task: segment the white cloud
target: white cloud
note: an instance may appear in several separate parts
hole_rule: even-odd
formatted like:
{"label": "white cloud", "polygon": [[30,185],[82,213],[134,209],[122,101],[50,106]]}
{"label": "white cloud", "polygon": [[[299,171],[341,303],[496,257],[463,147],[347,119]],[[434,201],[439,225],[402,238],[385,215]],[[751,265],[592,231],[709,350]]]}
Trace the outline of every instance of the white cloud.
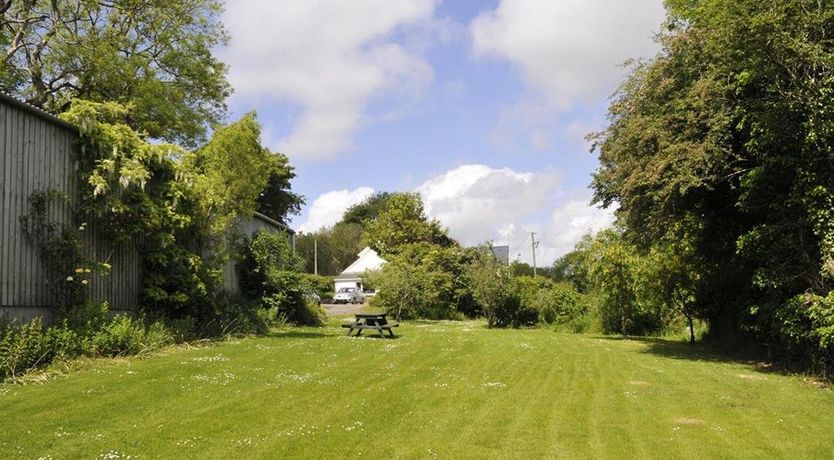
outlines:
{"label": "white cloud", "polygon": [[230,66],[229,77],[236,91],[235,96],[249,103],[287,102],[297,104],[301,109],[291,133],[278,141],[273,147],[295,158],[328,158],[351,148],[353,132],[365,121],[364,109],[371,97],[383,90],[394,88],[406,94],[413,93],[433,78],[433,70],[415,49],[393,42],[392,35],[409,25],[432,31],[425,23],[431,23],[436,0],[352,0],[348,2],[335,0],[280,1],[237,0],[226,7],[223,20],[231,35],[229,46],[222,52],[222,57]]}
{"label": "white cloud", "polygon": [[312,232],[322,228],[331,226],[340,220],[347,209],[353,205],[361,202],[374,193],[374,189],[369,187],[359,187],[353,190],[338,190],[332,191],[322,194],[310,205],[305,222],[298,226],[298,230],[305,232]]}
{"label": "white cloud", "polygon": [[539,238],[542,242],[541,246],[543,259],[551,261],[572,250],[575,244],[588,232],[596,232],[614,224],[614,209],[601,209],[590,205],[588,199],[580,200],[576,199],[567,202],[557,208],[552,214],[545,228]]}
{"label": "white cloud", "polygon": [[552,1],[530,0],[501,0],[496,9],[480,14],[470,25],[473,48],[477,55],[490,55],[508,59],[520,69],[527,83],[546,97],[548,105],[563,110],[582,100],[597,101],[611,92],[624,73],[618,66],[628,59],[652,56],[658,49],[651,36],[659,27],[664,18],[664,11],[661,0],[566,0]]}
{"label": "white cloud", "polygon": [[473,245],[492,240],[496,245],[510,244],[511,258],[519,254],[522,261],[531,262],[530,232],[537,232],[537,239],[540,243],[537,253],[538,262],[542,265],[550,264],[556,258],[570,251],[586,232],[607,227],[613,222],[612,212],[590,206],[587,199],[572,198],[557,206],[551,202],[550,198],[560,195],[558,174],[552,171],[543,173],[517,172],[508,168],[498,169],[478,164],[461,166],[431,178],[416,189],[422,196],[429,216],[439,219],[443,225],[448,227],[451,236],[466,245]]}
{"label": "white cloud", "polygon": [[535,212],[544,205],[558,183],[558,175],[552,172],[538,174],[530,173],[518,173],[508,168],[498,169],[477,165],[463,165],[430,179],[416,189],[422,195],[428,215],[438,219],[449,228],[451,236],[466,244],[473,245],[495,238],[500,228],[509,222],[524,218]]}

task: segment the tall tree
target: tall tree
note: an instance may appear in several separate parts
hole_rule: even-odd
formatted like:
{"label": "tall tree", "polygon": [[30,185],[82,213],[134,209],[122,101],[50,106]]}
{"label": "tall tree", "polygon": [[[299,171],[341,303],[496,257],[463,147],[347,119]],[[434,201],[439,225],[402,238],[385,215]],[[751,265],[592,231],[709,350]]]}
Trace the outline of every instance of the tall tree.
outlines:
{"label": "tall tree", "polygon": [[764,342],[781,327],[774,311],[792,297],[806,292],[824,296],[831,291],[834,262],[834,69],[834,5],[804,0],[765,2],[754,0],[669,0],[669,17],[659,40],[663,48],[657,58],[639,65],[616,95],[610,108],[610,126],[596,137],[601,164],[594,180],[597,200],[605,204],[619,203],[618,216],[631,239],[647,247],[666,239],[690,235],[696,257],[702,261],[696,301],[700,314],[709,320],[713,334],[736,333],[744,326],[757,331]]}
{"label": "tall tree", "polygon": [[365,226],[371,221],[379,216],[386,207],[390,198],[395,194],[388,192],[376,192],[361,202],[350,207],[344,214],[341,222],[358,224]]}
{"label": "tall tree", "polygon": [[[305,261],[305,272],[314,274],[314,262],[318,261],[318,273],[324,275],[337,275],[355,261],[358,253],[364,248],[362,240],[363,230],[361,225],[350,223],[339,222],[332,227],[324,228],[312,233],[303,233],[297,238],[296,247],[299,254]],[[317,250],[317,256],[314,256],[314,250]]]}
{"label": "tall tree", "polygon": [[[210,231],[210,237],[216,242],[226,237],[230,228],[235,225],[237,218],[243,216],[252,216],[261,204],[264,190],[268,190],[270,179],[278,176],[287,177],[292,175],[291,168],[283,155],[273,154],[260,143],[260,125],[254,113],[249,113],[236,122],[216,129],[210,141],[201,148],[184,156],[183,170],[191,175],[188,179],[198,199],[199,210],[194,217],[204,219],[206,226]],[[289,197],[283,200],[287,202],[297,198],[290,190],[271,190],[273,196],[283,193]],[[285,216],[276,216],[283,220]]]}
{"label": "tall tree", "polygon": [[426,242],[443,246],[450,246],[454,243],[448,236],[437,220],[430,219],[426,216],[421,198],[417,193],[397,193],[390,197],[380,215],[368,223],[365,230],[365,239],[368,245],[382,254],[397,254],[403,246],[414,243]]}
{"label": "tall tree", "polygon": [[231,89],[226,79],[226,66],[212,55],[212,49],[225,43],[227,36],[218,17],[222,7],[220,0],[172,0],[163,2],[146,0],[80,1],[48,0],[5,0],[0,5],[0,38],[3,44],[3,57],[0,66],[0,90],[24,99],[30,104],[55,112],[63,112],[75,97],[95,101],[113,101],[131,106],[131,126],[156,138],[196,145],[205,133],[207,125],[219,122],[225,113],[225,101]]}
{"label": "tall tree", "polygon": [[291,181],[295,176],[294,167],[290,165],[287,157],[279,153],[274,153],[274,165],[266,187],[261,193],[258,200],[257,210],[262,213],[286,225],[288,216],[300,214],[301,206],[306,202],[303,196],[291,191]]}

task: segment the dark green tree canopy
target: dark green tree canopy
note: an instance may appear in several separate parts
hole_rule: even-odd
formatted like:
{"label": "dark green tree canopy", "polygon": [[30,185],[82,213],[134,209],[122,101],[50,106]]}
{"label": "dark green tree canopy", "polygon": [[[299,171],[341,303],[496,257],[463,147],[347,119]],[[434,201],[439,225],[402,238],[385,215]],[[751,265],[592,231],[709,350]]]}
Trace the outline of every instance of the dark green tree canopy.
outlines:
{"label": "dark green tree canopy", "polygon": [[450,246],[454,244],[438,221],[434,219],[429,219],[425,213],[421,197],[416,193],[396,193],[390,197],[381,213],[374,219],[368,223],[365,229],[365,240],[370,247],[382,254],[397,254],[403,246],[414,243],[424,242],[444,246]]}
{"label": "dark green tree canopy", "polygon": [[302,195],[292,192],[291,187],[291,180],[296,177],[293,167],[285,155],[278,153],[274,153],[274,166],[266,187],[258,198],[258,211],[286,225],[288,216],[299,214],[305,200]]}
{"label": "dark green tree canopy", "polygon": [[628,239],[638,243],[643,252],[667,241],[683,241],[692,250],[687,260],[696,267],[697,283],[693,286],[699,315],[710,321],[711,332],[753,330],[763,342],[777,343],[786,331],[779,317],[789,300],[803,293],[825,296],[831,291],[834,259],[834,9],[829,3],[800,0],[765,2],[754,0],[669,0],[669,16],[659,39],[663,49],[655,59],[638,64],[614,97],[609,110],[610,126],[595,136],[601,164],[593,180],[597,201],[605,205],[618,204],[618,217]]}
{"label": "dark green tree canopy", "polygon": [[28,0],[3,2],[0,11],[0,39],[3,45],[3,59],[0,65],[0,89],[25,100],[31,104],[55,112],[63,112],[74,98],[103,102],[117,102],[131,107],[129,125],[153,137],[195,146],[204,136],[207,126],[221,121],[226,111],[225,101],[231,90],[226,78],[226,66],[213,56],[211,50],[226,41],[227,37],[218,17],[222,7],[220,0],[175,0],[151,3],[143,0],[73,1]]}
{"label": "dark green tree canopy", "polygon": [[342,222],[364,225],[378,217],[387,205],[389,200],[395,194],[388,192],[376,192],[361,202],[350,207],[343,215]]}

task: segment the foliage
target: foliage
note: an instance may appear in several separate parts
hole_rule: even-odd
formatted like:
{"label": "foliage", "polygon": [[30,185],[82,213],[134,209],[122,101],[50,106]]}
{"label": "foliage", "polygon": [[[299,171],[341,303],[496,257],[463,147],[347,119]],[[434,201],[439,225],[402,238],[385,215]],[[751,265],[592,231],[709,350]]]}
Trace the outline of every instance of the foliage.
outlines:
{"label": "foliage", "polygon": [[480,312],[472,296],[472,291],[465,275],[468,266],[477,256],[476,251],[461,248],[456,246],[445,247],[423,242],[401,246],[399,253],[391,256],[379,271],[366,276],[366,285],[374,287],[378,292],[374,300],[374,305],[395,313],[400,318],[454,319],[464,316],[474,317]]}
{"label": "foliage", "polygon": [[[324,228],[312,233],[302,233],[297,236],[296,246],[297,252],[305,261],[304,270],[308,273],[314,273],[314,262],[318,261],[318,274],[333,276],[338,275],[356,259],[358,253],[364,248],[363,241],[363,228],[360,224],[340,222],[329,228]],[[314,256],[314,251],[317,247],[317,259]]]}
{"label": "foliage", "polygon": [[112,319],[106,316],[106,306],[103,306],[105,315],[82,326],[72,324],[65,320],[49,328],[45,328],[40,317],[21,325],[0,322],[0,381],[6,378],[12,378],[33,370],[47,366],[56,359],[69,359],[81,356],[118,356],[146,354],[175,342],[174,330],[161,321],[148,321],[142,317],[135,318],[127,315],[116,315]]}
{"label": "foliage", "polygon": [[212,55],[212,50],[224,44],[227,38],[219,17],[223,5],[218,0],[179,0],[153,3],[133,1],[105,2],[63,2],[35,0],[4,2],[9,7],[0,16],[0,28],[4,42],[4,58],[0,67],[0,83],[4,92],[23,98],[30,104],[56,112],[64,111],[78,98],[102,102],[113,101],[133,108],[129,126],[153,137],[194,144],[204,135],[207,125],[219,122],[226,111],[225,100],[232,90],[226,79],[226,66]]}
{"label": "foliage", "polygon": [[296,325],[322,325],[324,320],[324,313],[321,307],[306,301],[304,295],[307,287],[300,272],[304,262],[293,253],[285,233],[268,230],[263,230],[257,233],[248,247],[247,255],[241,270],[241,288],[244,298],[260,303],[264,309],[276,309],[277,315]]}
{"label": "foliage", "polygon": [[79,161],[81,180],[79,214],[85,220],[96,222],[102,236],[106,236],[114,244],[125,244],[139,239],[144,273],[142,299],[146,305],[171,317],[197,316],[206,317],[215,313],[211,296],[220,273],[216,268],[205,264],[195,245],[187,246],[183,235],[199,241],[207,231],[198,227],[192,217],[196,212],[196,199],[189,184],[191,175],[178,160],[185,155],[185,150],[170,144],[150,143],[139,133],[126,124],[125,120],[131,117],[130,109],[114,103],[99,103],[77,100],[62,117],[80,128],[82,145]]}
{"label": "foliage", "polygon": [[286,156],[279,153],[273,153],[273,163],[267,185],[258,198],[257,211],[281,223],[287,225],[287,216],[299,214],[305,201],[304,197],[291,191],[291,181],[296,175]]}
{"label": "foliage", "polygon": [[59,207],[59,205],[69,206],[67,197],[56,189],[46,189],[33,192],[28,198],[29,209],[27,214],[20,216],[21,228],[28,239],[34,243],[38,250],[40,263],[45,269],[46,288],[54,297],[60,310],[64,311],[70,306],[81,303],[85,300],[88,281],[85,275],[91,271],[82,265],[81,244],[80,237],[81,229],[73,225],[62,224],[50,218],[49,209]]}
{"label": "foliage", "polygon": [[593,239],[593,235],[587,233],[576,245],[574,250],[555,260],[552,267],[551,276],[554,281],[568,281],[578,292],[585,293],[591,291],[591,283],[587,269],[586,257]]}
{"label": "foliage", "polygon": [[316,293],[323,301],[326,299],[332,299],[334,292],[334,281],[332,277],[320,275],[304,274],[302,276],[304,283],[311,291]]}
{"label": "foliage", "polygon": [[526,314],[519,318],[520,304],[521,300],[517,292],[512,289],[511,279],[508,266],[500,261],[487,248],[482,248],[478,257],[468,266],[466,274],[471,287],[474,300],[479,304],[486,319],[489,327],[519,326],[526,318]]}
{"label": "foliage", "polygon": [[825,298],[831,290],[834,247],[834,156],[831,151],[834,140],[834,71],[831,66],[832,6],[800,0],[772,2],[716,0],[708,2],[668,1],[669,17],[659,40],[663,50],[655,59],[637,65],[615,96],[609,110],[610,126],[596,137],[601,166],[593,181],[597,200],[604,204],[618,203],[618,218],[628,237],[644,248],[669,240],[684,239],[691,245],[699,276],[695,284],[694,314],[709,321],[711,335],[730,338],[749,330],[776,355],[784,342],[770,339],[784,329],[774,319],[797,296],[807,293]]}
{"label": "foliage", "polygon": [[346,210],[342,218],[341,222],[347,224],[357,224],[364,227],[370,222],[377,218],[387,208],[389,200],[396,194],[387,192],[376,192],[368,197],[363,201],[352,206]]}
{"label": "foliage", "polygon": [[834,377],[834,292],[824,297],[808,293],[795,296],[784,303],[770,315],[756,314],[757,323],[752,326],[759,337],[763,338],[776,357],[780,358],[800,369],[805,368],[817,369],[820,373],[829,378]]}
{"label": "foliage", "polygon": [[163,324],[158,322],[147,324],[141,319],[137,319],[127,315],[117,315],[106,323],[88,339],[90,343],[92,355],[97,356],[120,356],[141,354],[158,349],[174,342],[172,335]]}
{"label": "foliage", "polygon": [[236,122],[216,129],[209,142],[199,149],[183,157],[183,169],[187,172],[192,192],[195,196],[199,212],[193,217],[206,220],[202,225],[209,229],[210,235],[216,240],[223,240],[233,226],[239,216],[251,216],[257,209],[262,192],[267,189],[271,178],[274,174],[286,174],[289,167],[285,157],[273,154],[260,144],[260,126],[254,113],[249,113]]}
{"label": "foliage", "polygon": [[51,360],[53,351],[50,346],[48,337],[44,334],[41,319],[36,319],[17,328],[13,325],[0,323],[0,380],[23,373]]}
{"label": "foliage", "polygon": [[566,282],[556,283],[545,277],[529,277],[525,276],[513,278],[513,288],[520,297],[520,309],[517,315],[519,324],[531,325],[537,323],[545,325],[557,325],[565,327],[573,332],[584,332],[591,327],[589,316],[589,301]]}
{"label": "foliage", "polygon": [[364,238],[368,245],[384,257],[399,253],[403,247],[409,244],[424,242],[442,246],[449,246],[454,243],[448,236],[437,220],[429,220],[425,213],[422,201],[419,195],[415,193],[396,193],[389,197],[383,209],[376,218],[366,224]]}
{"label": "foliage", "polygon": [[116,244],[137,241],[142,256],[143,276],[142,302],[150,310],[170,318],[192,317],[206,324],[219,314],[224,305],[216,295],[223,276],[220,267],[229,259],[237,217],[252,215],[271,174],[289,173],[289,167],[283,157],[273,155],[259,144],[260,128],[253,113],[228,126],[217,128],[210,142],[194,153],[173,145],[148,142],[144,134],[133,129],[125,122],[135,116],[130,108],[113,103],[99,103],[77,100],[62,117],[80,127],[82,142],[80,162],[82,179],[80,214],[87,220],[96,222],[101,232]]}
{"label": "foliage", "polygon": [[394,258],[386,263],[379,271],[366,273],[365,278],[377,288],[378,292],[371,302],[374,307],[381,308],[394,315],[396,319],[430,318],[434,319],[447,318],[454,312],[449,310],[449,305],[438,302],[439,292],[435,284],[439,274],[435,272],[431,272],[402,258]]}
{"label": "foliage", "polygon": [[637,274],[639,265],[643,262],[636,248],[626,242],[616,230],[605,230],[596,235],[586,256],[589,276],[599,300],[598,308],[603,330],[608,333],[618,333],[624,335],[646,335],[660,332],[663,328],[662,312],[657,305],[641,303],[638,294],[641,281]]}
{"label": "foliage", "polygon": [[687,322],[691,343],[695,343],[695,313],[694,308],[697,282],[699,277],[698,265],[693,259],[693,247],[686,239],[655,244],[648,253],[640,259],[635,270],[635,289],[638,300],[644,309],[660,313],[661,328],[667,329],[675,323],[676,317],[683,315]]}
{"label": "foliage", "polygon": [[534,273],[533,266],[525,262],[516,261],[510,262],[510,272],[512,277],[520,277],[524,276],[531,277],[535,274],[541,276],[549,278],[553,276],[552,267],[537,267]]}
{"label": "foliage", "polygon": [[293,272],[299,272],[303,262],[293,252],[286,233],[272,230],[261,230],[254,237],[249,247],[258,271],[266,276],[266,272],[273,270],[281,270]]}
{"label": "foliage", "polygon": [[[358,253],[368,245],[365,235],[365,231],[368,224],[373,221],[383,212],[394,193],[378,192],[368,197],[364,201],[353,206],[346,211],[340,221],[330,227],[318,229],[309,233],[302,233],[298,235],[296,245],[298,253],[305,261],[305,272],[310,273],[316,272],[316,260],[318,273],[333,276],[338,275],[356,259]],[[317,247],[317,257],[313,254]]]}

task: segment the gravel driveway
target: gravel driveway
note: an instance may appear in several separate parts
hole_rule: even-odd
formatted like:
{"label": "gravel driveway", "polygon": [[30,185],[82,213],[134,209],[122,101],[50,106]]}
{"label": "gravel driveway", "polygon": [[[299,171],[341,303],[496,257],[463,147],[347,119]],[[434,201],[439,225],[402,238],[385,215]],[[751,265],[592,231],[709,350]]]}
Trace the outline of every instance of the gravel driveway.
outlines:
{"label": "gravel driveway", "polygon": [[323,302],[322,306],[326,312],[328,316],[347,315],[352,315],[360,312],[365,305],[363,304],[324,304]]}

